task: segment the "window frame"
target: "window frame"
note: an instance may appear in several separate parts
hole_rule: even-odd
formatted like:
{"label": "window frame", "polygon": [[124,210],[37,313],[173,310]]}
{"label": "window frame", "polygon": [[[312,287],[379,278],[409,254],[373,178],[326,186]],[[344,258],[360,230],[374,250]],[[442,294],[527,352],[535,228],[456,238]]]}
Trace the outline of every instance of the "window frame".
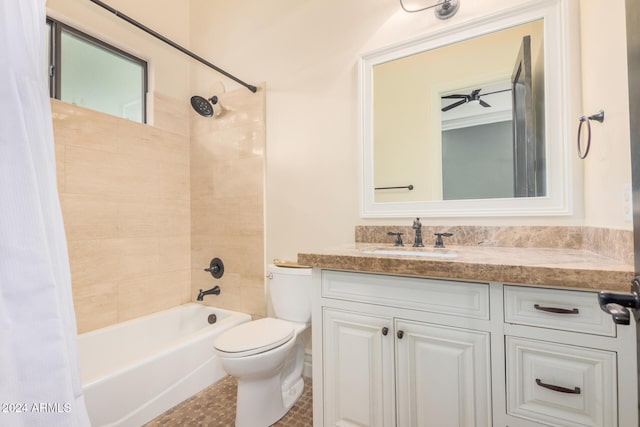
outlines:
{"label": "window frame", "polygon": [[89,43],[123,57],[141,66],[143,75],[142,82],[141,100],[142,106],[142,124],[147,124],[147,100],[146,96],[148,91],[148,62],[106,42],[50,17],[47,16],[46,22],[51,28],[49,43],[49,62],[48,69],[50,97],[61,101],[61,76],[64,71],[61,62],[61,37],[63,30]]}

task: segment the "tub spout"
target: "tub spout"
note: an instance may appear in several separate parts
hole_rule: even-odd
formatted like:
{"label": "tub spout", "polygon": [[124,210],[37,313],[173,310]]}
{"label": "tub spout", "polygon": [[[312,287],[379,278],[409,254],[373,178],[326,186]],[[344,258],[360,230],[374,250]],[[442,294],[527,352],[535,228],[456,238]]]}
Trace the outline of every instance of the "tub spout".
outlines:
{"label": "tub spout", "polygon": [[203,301],[204,296],[213,294],[214,295],[219,295],[221,291],[219,286],[217,284],[216,286],[204,292],[201,288],[197,297],[197,301]]}

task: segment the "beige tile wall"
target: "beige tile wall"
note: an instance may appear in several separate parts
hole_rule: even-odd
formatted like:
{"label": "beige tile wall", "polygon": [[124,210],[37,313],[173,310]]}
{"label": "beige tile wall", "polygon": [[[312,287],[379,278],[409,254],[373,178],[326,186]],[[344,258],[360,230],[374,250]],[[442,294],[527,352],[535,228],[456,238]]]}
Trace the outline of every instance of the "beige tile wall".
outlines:
{"label": "beige tile wall", "polygon": [[[265,316],[264,275],[264,202],[265,97],[263,88],[255,95],[243,88],[220,95],[223,113],[214,119],[201,118],[191,111],[188,103],[157,94],[154,98],[154,126],[143,125],[53,100],[52,105],[59,190],[69,249],[74,300],[79,332],[85,332],[194,300],[200,288],[208,289],[218,283],[223,290],[219,297],[207,296],[204,303],[261,316]],[[217,282],[204,270],[212,257],[221,257],[225,263],[225,276]]]}
{"label": "beige tile wall", "polygon": [[79,332],[84,332],[184,303],[190,300],[191,281],[190,168],[188,102],[181,108],[161,96],[155,99],[156,116],[155,126],[143,125],[53,100],[52,105],[60,198],[68,241],[74,301]]}
{"label": "beige tile wall", "polygon": [[[218,95],[223,109],[220,117],[204,118],[191,112],[191,273],[192,283],[191,296],[194,301],[199,289],[208,289],[218,284],[222,290],[220,296],[206,296],[204,302],[209,305],[245,312],[258,317],[265,316],[264,225],[265,115],[265,92],[263,86],[254,94],[243,88]],[[203,270],[215,256],[221,258],[225,266],[225,275],[218,281]]]}

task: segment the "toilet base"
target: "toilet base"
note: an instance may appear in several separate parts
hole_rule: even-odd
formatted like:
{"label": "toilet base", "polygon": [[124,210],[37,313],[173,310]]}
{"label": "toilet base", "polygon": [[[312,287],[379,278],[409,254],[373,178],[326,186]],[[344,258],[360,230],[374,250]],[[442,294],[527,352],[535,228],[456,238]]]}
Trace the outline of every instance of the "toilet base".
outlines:
{"label": "toilet base", "polygon": [[304,388],[304,382],[301,377],[293,386],[286,390],[282,390],[280,376],[276,376],[268,379],[252,380],[244,380],[238,379],[238,383],[236,417],[235,427],[247,427],[270,426],[282,418],[297,401],[300,397]]}
{"label": "toilet base", "polygon": [[228,357],[222,352],[221,359],[222,365],[228,374],[234,376],[238,381],[236,416],[235,427],[269,427],[285,415],[301,396],[304,388],[304,382],[302,375],[304,364],[304,340],[300,335],[309,325],[297,325],[295,337],[281,346],[265,352],[243,357]]}
{"label": "toilet base", "polygon": [[295,404],[302,394],[304,387],[304,382],[303,378],[299,378],[297,382],[287,390],[283,390],[282,394],[283,396],[283,401],[285,408],[285,414]]}

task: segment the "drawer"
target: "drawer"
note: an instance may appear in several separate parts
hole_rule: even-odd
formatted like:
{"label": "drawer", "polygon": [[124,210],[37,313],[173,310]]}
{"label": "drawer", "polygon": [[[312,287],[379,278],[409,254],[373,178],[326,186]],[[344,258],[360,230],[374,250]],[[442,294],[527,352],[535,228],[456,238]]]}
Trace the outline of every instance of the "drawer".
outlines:
{"label": "drawer", "polygon": [[485,283],[477,283],[432,279],[414,278],[373,274],[353,273],[322,270],[322,297],[404,308],[481,319],[489,319],[489,285]]}
{"label": "drawer", "polygon": [[600,309],[597,299],[597,294],[592,292],[539,288],[519,286],[504,286],[505,312],[505,322],[533,326],[600,335],[611,336],[616,336],[616,329],[611,316]]}
{"label": "drawer", "polygon": [[510,415],[556,426],[583,426],[612,427],[617,426],[616,354],[612,352],[577,347],[554,343],[530,340],[506,336],[507,389],[507,411]]}

